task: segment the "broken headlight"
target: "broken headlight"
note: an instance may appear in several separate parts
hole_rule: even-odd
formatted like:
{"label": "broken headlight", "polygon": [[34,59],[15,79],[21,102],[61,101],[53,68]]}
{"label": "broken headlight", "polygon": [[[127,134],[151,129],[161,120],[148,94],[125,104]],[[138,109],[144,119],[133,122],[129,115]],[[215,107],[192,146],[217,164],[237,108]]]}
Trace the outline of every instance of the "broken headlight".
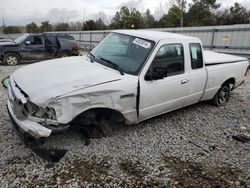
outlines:
{"label": "broken headlight", "polygon": [[29,101],[24,105],[24,109],[26,112],[25,114],[28,116],[39,118],[52,120],[56,120],[56,114],[54,109],[52,108],[47,108],[49,107],[44,108],[40,107]]}

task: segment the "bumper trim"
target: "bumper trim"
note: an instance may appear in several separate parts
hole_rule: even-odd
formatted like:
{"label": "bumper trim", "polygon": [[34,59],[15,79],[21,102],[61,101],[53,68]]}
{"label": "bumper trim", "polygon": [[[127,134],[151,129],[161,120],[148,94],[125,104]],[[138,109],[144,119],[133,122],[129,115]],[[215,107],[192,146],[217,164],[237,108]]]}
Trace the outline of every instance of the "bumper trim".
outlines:
{"label": "bumper trim", "polygon": [[52,131],[52,130],[45,127],[36,122],[31,121],[26,119],[27,120],[18,120],[15,116],[11,108],[10,102],[8,99],[8,103],[7,106],[9,114],[14,123],[25,132],[29,133],[29,134],[38,139],[42,137],[49,137],[51,135]]}
{"label": "bumper trim", "polygon": [[[63,149],[48,149],[41,146],[45,143],[45,138],[36,138],[31,134],[22,129],[14,120],[8,108],[7,109],[7,110],[9,114],[11,122],[15,131],[19,137],[24,143],[29,148],[40,157],[46,161],[48,162],[52,162],[53,163],[58,162],[64,157],[67,152],[67,150]],[[50,166],[48,167],[54,167],[52,166],[54,165]]]}
{"label": "bumper trim", "polygon": [[23,129],[17,124],[12,116],[10,111],[8,107],[7,109],[8,113],[14,130],[20,139],[24,142],[26,146],[31,147],[41,145],[45,142],[44,138],[37,138],[33,136],[33,135],[28,132],[27,132]]}

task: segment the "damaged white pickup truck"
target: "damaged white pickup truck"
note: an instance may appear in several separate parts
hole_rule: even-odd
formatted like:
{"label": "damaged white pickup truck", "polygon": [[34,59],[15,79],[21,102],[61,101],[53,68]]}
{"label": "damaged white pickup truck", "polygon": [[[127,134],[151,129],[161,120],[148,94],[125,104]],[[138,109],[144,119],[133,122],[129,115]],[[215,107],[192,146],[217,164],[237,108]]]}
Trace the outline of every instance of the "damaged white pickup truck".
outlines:
{"label": "damaged white pickup truck", "polygon": [[243,83],[249,63],[246,58],[211,52],[203,51],[201,41],[197,38],[164,32],[127,30],[112,32],[105,38],[86,56],[70,57],[46,61],[26,66],[19,69],[10,76],[10,83],[8,87],[8,110],[15,127],[26,137],[38,139],[48,137],[53,133],[64,131],[71,126],[77,125],[91,132],[98,131],[104,135],[110,132],[109,125],[115,121],[121,121],[127,124],[135,124],[152,117],[205,100],[212,100],[217,106],[224,105],[228,100],[231,90]]}

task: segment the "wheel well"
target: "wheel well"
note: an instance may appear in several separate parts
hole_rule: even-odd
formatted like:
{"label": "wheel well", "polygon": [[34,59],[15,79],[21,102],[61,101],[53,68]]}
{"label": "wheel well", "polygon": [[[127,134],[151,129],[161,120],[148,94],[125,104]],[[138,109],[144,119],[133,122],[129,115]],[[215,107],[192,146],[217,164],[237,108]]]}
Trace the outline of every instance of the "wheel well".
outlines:
{"label": "wheel well", "polygon": [[122,113],[116,110],[108,108],[93,108],[83,112],[76,117],[74,119],[72,122],[78,122],[80,120],[82,123],[84,120],[93,119],[97,119],[101,116],[106,118],[112,122],[122,122],[126,120]]}
{"label": "wheel well", "polygon": [[230,88],[233,88],[235,84],[235,78],[232,77],[230,78],[223,83],[222,86],[225,85],[226,85],[228,84],[233,86]]}
{"label": "wheel well", "polygon": [[20,54],[16,52],[5,52],[3,56],[3,57],[7,55],[8,54],[14,54],[18,56],[19,60],[21,59],[20,56]]}

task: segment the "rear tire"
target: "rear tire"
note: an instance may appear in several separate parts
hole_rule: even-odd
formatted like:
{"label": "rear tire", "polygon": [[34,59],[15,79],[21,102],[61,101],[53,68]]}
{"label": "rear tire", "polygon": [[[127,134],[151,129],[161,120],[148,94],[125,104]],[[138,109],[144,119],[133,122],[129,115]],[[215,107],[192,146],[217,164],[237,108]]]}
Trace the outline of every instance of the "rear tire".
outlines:
{"label": "rear tire", "polygon": [[9,53],[5,55],[3,61],[3,62],[5,65],[14,66],[20,63],[20,58],[17,54],[13,53]]}
{"label": "rear tire", "polygon": [[216,94],[212,101],[213,101],[213,104],[217,106],[217,107],[225,105],[228,101],[230,96],[230,86],[229,84],[225,84],[221,86],[221,87]]}

